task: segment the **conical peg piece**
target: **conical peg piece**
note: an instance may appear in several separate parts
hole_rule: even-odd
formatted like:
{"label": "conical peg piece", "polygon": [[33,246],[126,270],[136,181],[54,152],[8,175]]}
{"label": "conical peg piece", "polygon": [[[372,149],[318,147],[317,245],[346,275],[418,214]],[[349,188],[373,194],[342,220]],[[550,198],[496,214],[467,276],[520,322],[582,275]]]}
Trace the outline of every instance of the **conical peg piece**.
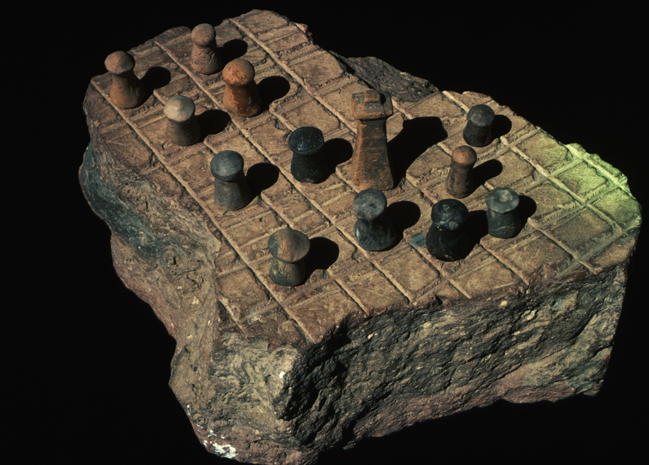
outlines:
{"label": "conical peg piece", "polygon": [[225,210],[232,211],[238,210],[248,205],[251,199],[251,193],[246,179],[243,172],[244,165],[244,161],[241,155],[237,152],[229,150],[225,150],[216,154],[211,161],[210,165],[211,171],[215,179],[214,189],[215,203]]}
{"label": "conical peg piece", "polygon": [[272,234],[269,239],[268,245],[270,253],[273,257],[269,271],[269,275],[272,281],[279,285],[286,286],[296,286],[302,284],[306,278],[304,259],[310,248],[310,241],[304,233],[290,228],[285,228]]}
{"label": "conical peg piece", "polygon": [[495,116],[493,111],[488,105],[480,104],[471,108],[467,116],[467,123],[463,132],[463,136],[466,143],[474,147],[483,147],[488,145],[493,141],[491,130]]}
{"label": "conical peg piece", "polygon": [[226,85],[223,102],[227,110],[235,115],[249,117],[259,114],[261,110],[261,101],[259,91],[254,80],[255,72],[253,66],[246,59],[237,59],[228,63],[224,68],[222,74],[223,79]]}
{"label": "conical peg piece", "polygon": [[486,196],[487,212],[488,232],[491,236],[499,238],[511,238],[516,236],[521,230],[522,224],[517,208],[519,203],[519,196],[510,188],[503,187],[494,189]]}
{"label": "conical peg piece", "polygon": [[145,95],[145,91],[141,82],[135,75],[133,70],[135,65],[133,57],[125,52],[121,51],[117,51],[110,54],[106,59],[104,63],[106,68],[112,75],[112,83],[110,92],[110,96],[112,103],[121,108],[128,109],[137,107],[143,103]]}
{"label": "conical peg piece", "polygon": [[196,25],[192,32],[191,37],[193,43],[191,55],[191,62],[192,68],[195,72],[207,75],[213,74],[219,71],[223,68],[223,63],[217,46],[215,30],[213,26],[206,23]]}
{"label": "conical peg piece", "polygon": [[374,189],[366,189],[356,195],[353,202],[353,210],[357,220],[354,226],[353,231],[354,237],[359,246],[368,251],[379,251],[387,249],[394,245],[398,238],[397,232],[393,222],[387,214],[387,200],[384,194],[380,190]]}
{"label": "conical peg piece", "polygon": [[177,95],[170,98],[165,105],[164,109],[164,113],[167,119],[166,134],[170,142],[176,145],[183,146],[187,146],[192,145],[199,141],[201,135],[199,123],[195,115],[195,105],[192,99],[184,96]]}
{"label": "conical peg piece", "polygon": [[446,182],[446,189],[449,194],[456,198],[464,198],[471,194],[473,190],[473,168],[477,160],[477,154],[473,148],[466,146],[460,146],[453,151],[452,157],[451,166]]}

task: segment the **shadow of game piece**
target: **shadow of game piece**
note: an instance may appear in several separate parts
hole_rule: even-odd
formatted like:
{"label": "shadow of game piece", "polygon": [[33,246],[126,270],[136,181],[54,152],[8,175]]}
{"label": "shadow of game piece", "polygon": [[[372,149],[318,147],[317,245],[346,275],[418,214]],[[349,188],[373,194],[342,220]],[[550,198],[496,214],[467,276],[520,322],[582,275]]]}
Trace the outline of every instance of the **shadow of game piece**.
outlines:
{"label": "shadow of game piece", "polygon": [[227,42],[221,47],[219,47],[219,51],[223,60],[225,64],[233,60],[241,57],[245,55],[248,48],[248,44],[244,40],[240,39],[234,39]]}
{"label": "shadow of game piece", "polygon": [[419,220],[421,216],[421,212],[419,206],[413,202],[409,201],[400,201],[392,204],[387,207],[387,214],[391,219],[396,228],[397,238],[395,244],[400,242],[403,238],[403,234],[406,229],[415,225]]}
{"label": "shadow of game piece", "polygon": [[152,95],[154,90],[161,88],[170,83],[171,79],[171,74],[169,70],[160,66],[156,66],[148,69],[142,78],[141,81],[144,87],[145,95],[145,101]]}
{"label": "shadow of game piece", "polygon": [[498,160],[492,159],[484,162],[474,167],[473,174],[474,186],[477,187],[485,184],[488,180],[493,178],[497,176],[502,173],[503,169],[503,164]]}
{"label": "shadow of game piece", "polygon": [[308,253],[304,259],[305,265],[306,279],[308,279],[315,270],[326,270],[335,263],[339,255],[339,246],[332,240],[322,237],[316,237],[311,239],[311,246]]}
{"label": "shadow of game piece", "polygon": [[206,136],[217,134],[223,131],[227,126],[231,120],[231,119],[228,113],[220,110],[211,109],[204,112],[197,116],[201,131],[202,136],[201,140],[204,140]]}
{"label": "shadow of game piece", "polygon": [[279,176],[279,168],[271,163],[257,163],[249,168],[246,175],[252,198],[259,196],[263,190],[267,189],[274,185]]}
{"label": "shadow of game piece", "polygon": [[290,85],[287,79],[281,76],[270,76],[263,79],[258,85],[258,87],[261,99],[261,111],[267,111],[273,101],[280,99],[286,95],[290,89]]}
{"label": "shadow of game piece", "polygon": [[395,185],[399,183],[405,176],[407,170],[414,161],[430,147],[445,139],[447,135],[441,121],[438,117],[421,117],[410,120],[404,121],[403,128],[401,132],[388,143],[388,147],[391,157],[391,162],[395,180]]}
{"label": "shadow of game piece", "polygon": [[329,175],[334,174],[337,166],[350,160],[353,153],[353,145],[348,141],[341,138],[336,138],[325,141],[321,153],[326,160],[329,168]]}
{"label": "shadow of game piece", "polygon": [[492,135],[494,139],[498,139],[498,138],[507,134],[511,131],[512,125],[511,120],[507,116],[503,115],[495,115],[492,127]]}

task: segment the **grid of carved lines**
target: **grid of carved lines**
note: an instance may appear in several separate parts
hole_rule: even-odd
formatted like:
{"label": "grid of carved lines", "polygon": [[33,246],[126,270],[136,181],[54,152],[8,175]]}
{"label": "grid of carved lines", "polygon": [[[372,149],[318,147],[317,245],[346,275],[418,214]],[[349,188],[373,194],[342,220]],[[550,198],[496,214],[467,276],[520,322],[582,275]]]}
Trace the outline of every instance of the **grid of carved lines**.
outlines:
{"label": "grid of carved lines", "polygon": [[[291,298],[282,298],[269,280],[267,274],[259,271],[264,269],[258,264],[265,262],[270,258],[266,255],[253,261],[246,262],[244,255],[241,251],[241,247],[249,244],[237,244],[237,240],[233,237],[226,228],[221,227],[222,220],[214,221],[230,244],[246,264],[244,266],[248,267],[257,275],[257,279],[263,283],[277,301],[280,302],[287,314],[292,317],[290,308]],[[336,276],[332,278],[356,303],[362,309],[367,313],[371,309],[344,283],[343,278],[360,270],[367,265],[364,261],[355,266],[346,268],[345,276]],[[325,206],[310,198],[311,205],[327,219],[333,225],[328,229],[336,229],[346,237],[353,244],[354,240],[351,234],[351,228],[342,228],[341,224],[352,225],[353,221],[345,221],[349,216],[341,221],[337,221],[327,213]],[[237,128],[255,148],[261,154],[272,163],[274,158],[262,145],[256,142],[252,132],[257,126],[246,127],[233,118],[233,122]],[[292,187],[306,197],[304,190],[312,187],[293,182],[287,163],[279,164],[283,179],[292,183]],[[205,203],[204,208],[209,211],[214,205],[210,200],[212,193],[211,189],[206,194],[196,189],[192,189],[190,184],[189,189],[193,194],[195,198],[203,198]],[[157,44],[168,54],[171,59],[191,77],[193,73],[165,44]],[[275,213],[281,217],[286,224],[295,227],[295,220],[282,215],[281,208],[277,208],[262,192],[262,197]],[[284,125],[287,131],[292,131],[297,127],[280,114],[271,111],[272,115]],[[403,302],[414,299],[414,295],[403,287],[395,280],[390,281],[404,296]],[[343,118],[334,108],[327,107],[347,128],[351,132],[355,132],[353,124]],[[345,137],[349,139],[352,134],[345,134],[345,131],[333,130],[325,134],[325,139],[329,140],[334,137]],[[208,88],[202,88],[203,92],[211,98],[215,107],[225,110]],[[265,243],[274,230],[269,230],[266,235],[256,238],[255,242]],[[376,260],[372,260],[373,266],[389,278],[389,272],[381,269],[381,265]],[[285,65],[282,70],[298,81],[301,80]],[[322,280],[311,284],[311,288],[323,287],[327,282]],[[336,174],[339,181],[344,182],[354,193],[358,190],[344,181],[345,180]],[[336,201],[339,197],[334,197],[325,203],[331,203]],[[319,230],[319,235],[325,235],[328,230]],[[366,259],[370,258],[369,254],[361,250]],[[227,273],[234,273],[238,269],[230,269]],[[195,81],[196,86],[202,87],[199,82]],[[283,155],[288,156],[290,152],[285,151]],[[218,148],[210,147],[214,152]],[[258,45],[263,46],[260,42],[256,41]],[[321,105],[325,102],[319,99]],[[216,216],[213,211],[210,216]],[[227,309],[227,302],[223,302]],[[294,319],[299,322],[300,317]],[[301,106],[306,105],[303,101]],[[174,172],[173,167],[169,170]],[[305,331],[307,335],[310,333]]]}
{"label": "grid of carved lines", "polygon": [[[211,205],[204,200],[205,196],[198,192],[198,188],[193,188],[190,179],[182,179],[174,168],[165,163],[166,167],[192,193],[219,228],[230,244],[243,260],[244,256],[236,245],[236,242],[227,229],[222,227]],[[260,271],[264,268],[257,266],[260,262],[265,262],[269,259],[268,255],[245,264],[255,273],[258,280],[262,282],[277,302],[279,302],[290,317],[299,323],[300,319],[291,314],[290,308],[291,298],[283,298],[269,281],[265,273]],[[342,112],[328,104],[321,95],[310,95],[340,120],[349,132],[345,134],[346,130],[335,130],[325,134],[325,140],[334,137],[352,138],[355,131],[355,125],[342,116]],[[354,241],[351,235],[351,225],[354,219],[348,217],[338,220],[327,215],[326,208],[311,199],[312,206],[333,224],[329,229],[336,229],[353,245]],[[382,267],[380,254],[369,254],[362,250],[358,251],[363,254],[365,259],[370,261],[375,269],[381,271],[400,292],[411,302],[417,297],[399,284],[398,280],[391,276],[389,271]],[[583,205],[585,201],[569,190],[558,178],[550,176],[542,167],[536,164],[526,156],[525,152],[519,149],[503,136],[504,146],[510,148],[518,155],[529,162],[542,174],[563,190],[569,193]],[[270,50],[264,47],[264,43],[256,38],[254,34],[239,23],[235,23],[253,42],[264,50],[274,62],[277,67],[286,74],[293,77],[293,81],[300,82],[300,77],[294,74],[290,68],[273,54]],[[431,266],[436,269],[438,273],[452,283],[463,295],[470,297],[469,293],[456,282],[445,269],[432,260],[422,248],[413,249]],[[233,119],[239,130],[267,160],[273,162],[273,154],[268,153],[261,144],[256,143],[249,128]],[[336,276],[334,279],[363,310],[368,311],[367,306],[354,293],[344,281],[344,276]],[[495,258],[501,264],[509,269],[523,281],[527,282],[524,275],[519,272],[514,265],[502,259],[487,248],[477,246],[482,250]],[[615,228],[617,233],[606,244],[602,244],[597,250],[600,250],[620,236],[621,229],[589,203],[586,207],[591,209]],[[164,44],[158,44],[181,69],[191,78],[193,73],[183,64],[179,58],[174,56]],[[545,230],[535,228],[576,258],[578,254],[554,238]],[[144,137],[124,114],[120,112],[149,147],[160,159],[164,163],[163,159],[155,149],[153,144]],[[404,198],[411,198],[413,192],[423,192],[424,196],[430,196],[427,190],[413,187],[407,180],[408,187]],[[469,109],[464,103],[451,94],[445,93],[447,99],[456,103],[464,113]],[[403,115],[404,119],[411,119],[417,117],[395,102],[396,109]],[[290,183],[292,178],[287,170],[287,164],[280,164],[281,177]],[[272,115],[282,122],[288,131],[295,129],[287,119],[276,113]],[[346,275],[352,274],[365,266],[366,262],[363,260],[355,266],[346,269]],[[208,89],[202,88],[203,92],[210,97],[214,106],[219,108],[220,102],[212,95]],[[273,207],[274,213],[281,215],[281,208],[276,208],[262,192],[262,198]],[[304,195],[303,189],[313,186],[304,187],[298,183],[291,183],[293,188]],[[449,155],[451,147],[441,142],[439,146]],[[326,283],[321,280],[311,284],[312,288],[321,287]],[[592,267],[587,262],[577,259],[576,264],[582,264],[592,271]],[[282,217],[289,226],[295,226],[290,218]],[[422,211],[422,221],[426,223],[428,211]],[[338,181],[345,182],[345,178],[338,173],[336,175]],[[529,131],[525,138],[531,137],[536,131]],[[238,324],[242,323],[233,314],[233,320]],[[320,235],[326,234],[327,230],[319,230]],[[353,186],[347,184],[351,191],[356,191]],[[534,221],[529,221],[530,225],[534,228]],[[199,82],[194,80],[195,85],[200,86]],[[268,234],[275,232],[271,229]],[[596,253],[591,251],[589,255]],[[308,335],[310,331],[304,331]]]}
{"label": "grid of carved lines", "polygon": [[[601,166],[591,162],[588,158],[583,157],[581,152],[570,146],[566,147],[574,157],[574,161],[557,170],[548,169],[529,157],[525,152],[516,146],[516,142],[522,142],[538,133],[537,129],[533,128],[523,137],[517,137],[512,144],[511,137],[500,137],[505,147],[500,153],[508,148],[530,164],[539,173],[546,178],[555,186],[572,197],[579,206],[577,210],[582,207],[592,212],[609,226],[612,231],[605,240],[599,242],[596,247],[591,248],[583,254],[566,244],[549,230],[541,227],[532,217],[529,223],[532,228],[547,237],[574,258],[574,263],[562,273],[567,273],[582,265],[592,272],[596,271],[587,259],[596,255],[615,241],[624,233],[636,225],[632,224],[622,227],[600,209],[594,205],[594,201],[606,195],[617,188],[629,193],[628,188]],[[561,175],[580,163],[584,163],[592,168],[612,186],[597,195],[593,198],[575,193],[560,179]],[[251,30],[247,28],[238,20],[230,20],[259,46],[265,50],[285,72],[293,74],[289,66],[275,55]],[[341,109],[334,108],[316,94],[311,94],[315,99],[338,117],[350,130],[354,132],[354,125],[343,116]],[[512,264],[493,253],[488,247],[484,249],[528,284],[528,280]],[[445,96],[459,106],[466,113],[470,109],[460,99],[448,92],[444,92]],[[395,100],[394,105],[407,120],[416,117]],[[447,274],[446,278],[454,284],[465,296],[470,297],[467,292]],[[438,144],[449,156],[454,146],[450,146],[443,142]],[[498,106],[490,99],[473,103],[471,104],[484,103]],[[427,253],[422,255],[434,266],[438,263],[431,260]],[[494,188],[488,181],[485,187],[490,190]],[[429,193],[423,190],[424,196]],[[444,275],[443,270],[437,269]],[[437,197],[430,200],[437,201]],[[407,292],[403,292],[411,299]],[[375,264],[380,270],[380,265]],[[355,187],[350,184],[351,189]],[[344,181],[344,177],[339,178]]]}

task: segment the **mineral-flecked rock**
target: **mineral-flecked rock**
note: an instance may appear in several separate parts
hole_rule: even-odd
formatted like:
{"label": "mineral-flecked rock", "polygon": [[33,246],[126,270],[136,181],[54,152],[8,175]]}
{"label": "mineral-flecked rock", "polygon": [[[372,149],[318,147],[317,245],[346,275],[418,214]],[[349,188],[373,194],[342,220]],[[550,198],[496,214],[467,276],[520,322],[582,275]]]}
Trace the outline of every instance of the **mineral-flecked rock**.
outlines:
{"label": "mineral-flecked rock", "polygon": [[[441,91],[422,80],[395,71],[379,59],[342,61],[313,44],[304,27],[272,12],[254,11],[216,26],[217,44],[243,40],[262,95],[262,113],[248,118],[225,114],[222,74],[200,75],[191,68],[191,31],[185,27],[170,30],[133,49],[136,75],[150,86],[144,104],[127,110],[110,103],[110,74],[92,78],[84,103],[91,140],[80,171],[81,185],[90,204],[111,228],[114,265],[124,283],[151,306],[177,343],[170,384],[204,446],[215,454],[241,461],[264,464],[311,464],[323,449],[352,445],[364,437],[384,435],[414,423],[502,400],[531,402],[599,392],[606,369],[624,294],[628,267],[640,225],[640,207],[629,191],[624,174],[574,143],[565,145],[484,94]],[[397,187],[384,192],[401,241],[385,252],[367,252],[354,242],[352,202],[357,192],[351,182],[350,159],[357,131],[351,108],[352,96],[372,87],[393,94],[394,113],[386,122]],[[432,258],[424,245],[433,204],[448,196],[444,188],[454,148],[465,144],[462,134],[468,110],[479,103],[494,109],[493,143],[477,149],[478,162],[491,168],[463,203],[468,207],[475,241],[471,254],[459,261],[443,262]],[[268,236],[287,226],[307,234],[312,244],[305,260],[307,282],[294,288],[277,285],[269,277]],[[298,183],[291,174],[288,134],[305,125],[322,130],[333,173],[322,184]],[[210,160],[223,149],[241,153],[254,199],[240,211],[223,211],[215,204]],[[510,187],[519,195],[523,229],[513,239],[498,239],[486,233],[485,198],[496,187]],[[192,97],[203,132],[202,140],[187,148],[168,143],[163,106],[174,94]]]}

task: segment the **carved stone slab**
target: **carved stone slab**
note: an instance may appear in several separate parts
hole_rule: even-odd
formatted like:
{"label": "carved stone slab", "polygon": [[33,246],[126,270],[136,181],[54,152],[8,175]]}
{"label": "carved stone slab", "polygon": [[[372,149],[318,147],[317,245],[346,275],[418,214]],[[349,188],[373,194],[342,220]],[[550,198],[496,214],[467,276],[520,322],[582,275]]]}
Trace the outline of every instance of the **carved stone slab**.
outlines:
{"label": "carved stone slab", "polygon": [[[515,402],[555,400],[574,394],[597,394],[605,373],[624,294],[628,265],[640,225],[640,210],[621,172],[575,144],[564,144],[484,94],[441,91],[420,79],[401,74],[379,60],[341,60],[313,44],[304,27],[272,12],[256,10],[216,25],[216,36],[226,61],[241,57],[253,63],[263,102],[263,113],[249,119],[226,114],[223,104],[224,84],[219,73],[207,77],[192,72],[190,29],[174,28],[131,50],[137,73],[149,90],[145,102],[135,109],[121,109],[110,103],[110,74],[93,77],[84,102],[91,142],[79,174],[83,190],[94,211],[111,226],[114,265],[123,282],[152,307],[177,343],[170,384],[201,441],[211,453],[248,463],[312,464],[326,448],[351,446],[363,437],[384,435],[414,423],[506,399]],[[484,234],[466,259],[442,263],[429,256],[424,241],[433,204],[448,196],[444,187],[453,149],[464,144],[462,133],[469,107],[486,103],[496,112],[495,141],[477,151],[476,191],[462,201],[478,219],[490,189],[509,186],[521,196],[525,226],[514,239],[498,239]],[[356,131],[351,96],[371,87],[392,93],[394,111],[387,123],[390,154],[394,157],[397,188],[385,191],[389,210],[400,226],[401,242],[386,252],[368,252],[354,244],[352,202],[357,191],[351,182],[350,166]],[[305,285],[280,287],[269,279],[268,236],[288,225],[311,238]],[[323,184],[298,183],[291,175],[287,136],[301,125],[321,128],[330,163],[337,167]],[[222,149],[240,152],[255,199],[241,211],[225,212],[215,204],[210,161]],[[193,98],[205,137],[190,147],[173,146],[165,137],[164,104],[176,94]]]}

